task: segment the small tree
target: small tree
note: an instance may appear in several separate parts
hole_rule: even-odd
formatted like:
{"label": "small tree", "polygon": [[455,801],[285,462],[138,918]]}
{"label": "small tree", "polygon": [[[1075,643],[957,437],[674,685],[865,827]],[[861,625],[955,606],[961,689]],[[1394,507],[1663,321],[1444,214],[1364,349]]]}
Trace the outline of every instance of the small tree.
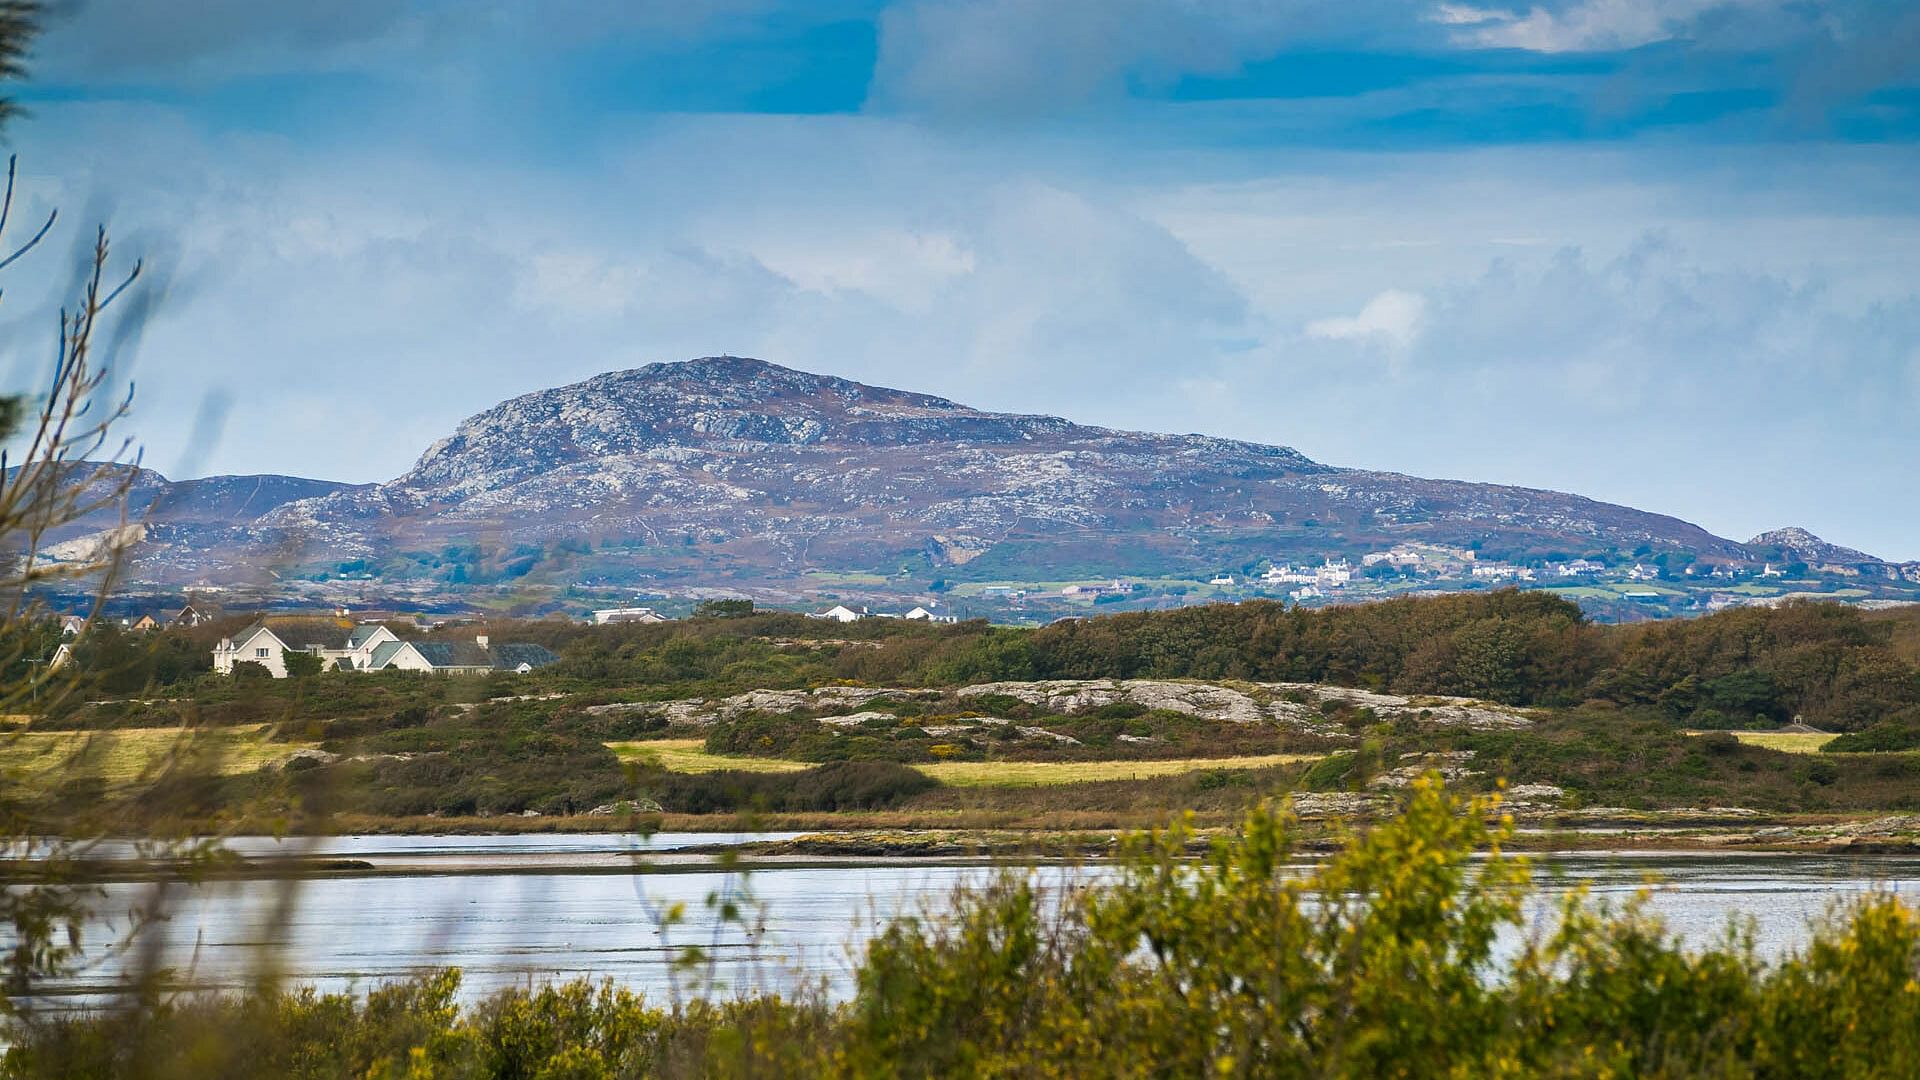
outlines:
{"label": "small tree", "polygon": [[288,650],[283,653],[283,662],[288,678],[305,678],[315,676],[322,672],[324,665],[322,658],[316,654],[300,650]]}
{"label": "small tree", "polygon": [[701,602],[694,610],[694,616],[700,618],[739,618],[753,615],[755,611],[753,600],[747,599],[719,599]]}

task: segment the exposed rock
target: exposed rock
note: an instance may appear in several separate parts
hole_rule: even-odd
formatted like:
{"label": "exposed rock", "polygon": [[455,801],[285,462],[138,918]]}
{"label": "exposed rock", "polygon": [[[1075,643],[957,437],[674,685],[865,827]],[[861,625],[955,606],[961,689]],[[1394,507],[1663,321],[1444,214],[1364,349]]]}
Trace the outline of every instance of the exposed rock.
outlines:
{"label": "exposed rock", "polygon": [[586,816],[610,816],[620,813],[655,813],[661,810],[660,804],[649,798],[641,797],[619,803],[602,804],[584,812]]}
{"label": "exposed rock", "polygon": [[1504,793],[1508,804],[1518,808],[1539,805],[1557,805],[1566,797],[1564,789],[1555,785],[1540,783],[1511,785]]}
{"label": "exposed rock", "polygon": [[1830,543],[1803,528],[1787,527],[1761,533],[1747,541],[1746,546],[1763,552],[1774,549],[1799,560],[1811,563],[1836,563],[1850,565],[1881,563],[1880,559],[1857,550]]}
{"label": "exposed rock", "polygon": [[[1496,730],[1528,727],[1533,721],[1525,711],[1461,698],[1407,697],[1310,684],[1222,684],[1171,680],[1041,680],[1028,682],[998,682],[965,686],[952,693],[979,709],[981,698],[1002,696],[1051,713],[1073,715],[1120,703],[1175,712],[1209,721],[1238,724],[1275,723],[1292,731],[1349,742],[1355,737],[1322,711],[1327,702],[1371,710],[1377,720],[1415,719],[1431,729]],[[939,692],[893,688],[828,686],[809,690],[754,690],[715,701],[697,698],[663,702],[602,704],[585,707],[588,714],[597,716],[638,714],[657,716],[673,724],[700,726],[754,712],[785,716],[797,712],[856,708],[876,702],[939,696]],[[853,724],[849,717],[825,718]]]}
{"label": "exposed rock", "polygon": [[1131,703],[1150,709],[1164,709],[1211,720],[1239,723],[1256,723],[1268,718],[1251,696],[1228,687],[1204,683],[1151,680],[1051,680],[1030,682],[1000,682],[964,687],[956,692],[962,699],[992,695],[1006,696],[1055,713],[1073,714],[1117,703]]}
{"label": "exposed rock", "polygon": [[[1369,709],[1382,720],[1412,717],[1429,729],[1500,730],[1526,728],[1534,723],[1524,710],[1458,697],[1432,696],[1410,697],[1316,684],[1280,683],[1263,685],[1278,696],[1269,708],[1277,721],[1317,734],[1340,729],[1326,720],[1319,706],[1332,701],[1353,709]],[[1306,698],[1311,704],[1303,704],[1288,700],[1289,696]]]}
{"label": "exposed rock", "polygon": [[846,715],[823,717],[818,720],[820,724],[839,730],[848,730],[857,728],[870,721],[879,720],[891,722],[898,719],[891,714],[875,711],[864,711]]}
{"label": "exposed rock", "polygon": [[753,690],[715,701],[697,698],[648,703],[622,703],[587,706],[584,711],[595,716],[640,714],[658,716],[673,724],[704,726],[720,719],[731,719],[750,712],[784,715],[795,712],[860,706],[881,699],[896,700],[910,697],[917,692],[902,689],[827,686],[809,690]]}
{"label": "exposed rock", "polygon": [[968,686],[955,691],[963,699],[985,696],[1005,696],[1054,713],[1075,713],[1129,700],[1114,680],[1044,680],[1029,682],[1000,682]]}
{"label": "exposed rock", "polygon": [[1657,824],[1662,823],[1709,823],[1724,820],[1762,818],[1768,816],[1767,812],[1749,808],[1732,807],[1684,808],[1670,808],[1654,810],[1639,810],[1621,807],[1589,807],[1559,812],[1555,819],[1572,823],[1600,824],[1629,823]]}
{"label": "exposed rock", "polygon": [[1375,815],[1391,809],[1393,804],[1386,796],[1377,794],[1340,792],[1324,793],[1305,792],[1290,795],[1293,814],[1303,820],[1334,818],[1365,817]]}
{"label": "exposed rock", "polygon": [[1428,773],[1436,774],[1449,785],[1477,778],[1483,775],[1466,767],[1475,755],[1474,751],[1454,751],[1450,752],[1413,753],[1401,755],[1403,764],[1373,778],[1368,785],[1373,790],[1395,790],[1409,787]]}
{"label": "exposed rock", "polygon": [[1210,719],[1243,724],[1260,722],[1268,717],[1250,696],[1240,691],[1221,686],[1201,683],[1169,682],[1134,680],[1123,684],[1130,701],[1151,709],[1165,709]]}

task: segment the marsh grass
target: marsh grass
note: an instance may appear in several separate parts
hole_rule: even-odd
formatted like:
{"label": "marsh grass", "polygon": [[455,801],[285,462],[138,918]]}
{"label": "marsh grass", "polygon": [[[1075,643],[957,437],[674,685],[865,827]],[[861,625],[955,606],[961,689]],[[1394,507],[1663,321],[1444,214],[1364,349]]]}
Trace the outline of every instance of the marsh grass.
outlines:
{"label": "marsh grass", "polygon": [[[1828,733],[1772,732],[1759,731],[1735,731],[1730,734],[1743,744],[1794,754],[1809,754],[1818,752],[1838,736]],[[1705,732],[1689,732],[1688,734],[1709,734]]]}
{"label": "marsh grass", "polygon": [[[1318,760],[1320,755],[1278,753],[1211,758],[1117,760],[1105,761],[951,761],[913,764],[909,767],[950,787],[1032,787],[1156,778],[1210,770],[1251,770]],[[635,742],[613,742],[606,744],[624,761],[652,764],[669,771],[696,774],[727,770],[775,773],[797,772],[813,767],[812,763],[776,758],[717,754],[707,751],[699,739],[665,739]]]}
{"label": "marsh grass", "polygon": [[191,731],[181,728],[142,728],[92,732],[23,730],[0,733],[0,774],[10,781],[37,787],[77,779],[97,780],[113,787],[123,787],[150,775],[166,760],[182,753],[189,741],[212,753],[220,773],[229,775],[257,770],[264,765],[279,765],[308,743],[275,740],[270,724],[248,724],[228,728]]}

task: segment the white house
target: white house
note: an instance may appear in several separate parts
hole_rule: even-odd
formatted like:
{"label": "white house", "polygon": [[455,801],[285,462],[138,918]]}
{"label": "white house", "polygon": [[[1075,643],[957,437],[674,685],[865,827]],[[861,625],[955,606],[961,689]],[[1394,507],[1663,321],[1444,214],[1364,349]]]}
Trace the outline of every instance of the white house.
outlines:
{"label": "white house", "polygon": [[196,608],[190,603],[163,620],[167,629],[194,628],[210,621],[213,616]]}
{"label": "white house", "polygon": [[1343,558],[1338,560],[1330,559],[1314,571],[1315,584],[1322,588],[1342,588],[1351,581],[1353,574],[1352,565]]}
{"label": "white house", "polygon": [[856,610],[843,605],[836,605],[825,612],[815,613],[809,617],[827,619],[842,623],[852,623],[867,617],[870,613],[867,609],[863,608]]}
{"label": "white house", "polygon": [[594,610],[591,614],[592,624],[599,625],[631,623],[652,624],[670,621],[669,617],[650,607],[622,607]]}
{"label": "white house", "polygon": [[253,624],[218,643],[213,650],[213,669],[220,674],[232,674],[236,663],[253,663],[265,668],[275,679],[288,677],[284,656],[289,652],[306,652],[319,657],[324,661],[335,660],[347,651],[337,646],[345,637],[340,626],[329,620],[285,620],[270,626],[264,622]]}
{"label": "white house", "polygon": [[1236,584],[1235,578],[1230,574],[1219,574],[1212,578],[1208,583],[1209,585],[1220,586],[1232,586]]}
{"label": "white house", "polygon": [[334,658],[336,667],[345,670],[373,670],[372,658],[381,645],[402,641],[399,637],[382,623],[363,623],[354,627],[347,637],[345,648]]}
{"label": "white house", "polygon": [[1402,544],[1387,551],[1370,552],[1363,557],[1363,564],[1369,567],[1384,563],[1391,566],[1402,569],[1420,566],[1424,561],[1422,553]]}
{"label": "white house", "polygon": [[954,623],[958,621],[957,616],[937,614],[922,606],[917,606],[900,617],[906,620],[919,621],[926,621],[936,623]]}
{"label": "white house", "polygon": [[61,618],[61,629],[63,637],[79,637],[86,629],[88,621],[85,617],[77,615],[66,615]]}

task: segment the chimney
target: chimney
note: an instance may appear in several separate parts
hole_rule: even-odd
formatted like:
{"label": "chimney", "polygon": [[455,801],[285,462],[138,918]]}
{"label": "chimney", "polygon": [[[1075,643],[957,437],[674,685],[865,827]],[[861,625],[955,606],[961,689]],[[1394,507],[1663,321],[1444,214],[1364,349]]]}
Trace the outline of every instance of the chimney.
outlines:
{"label": "chimney", "polygon": [[489,648],[489,636],[486,634],[481,634],[476,636],[475,640],[479,647],[484,649]]}

